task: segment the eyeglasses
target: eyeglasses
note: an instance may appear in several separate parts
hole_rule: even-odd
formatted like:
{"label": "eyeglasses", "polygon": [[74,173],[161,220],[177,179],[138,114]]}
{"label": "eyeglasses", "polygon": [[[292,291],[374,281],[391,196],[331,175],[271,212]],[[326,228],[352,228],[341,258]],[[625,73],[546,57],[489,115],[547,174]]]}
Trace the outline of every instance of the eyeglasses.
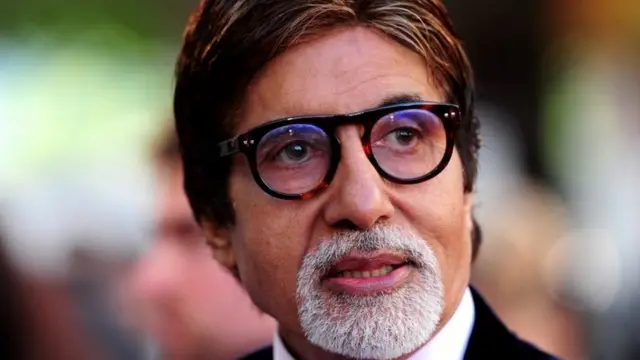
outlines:
{"label": "eyeglasses", "polygon": [[280,119],[266,123],[238,136],[218,144],[218,156],[224,157],[241,152],[247,157],[255,182],[267,193],[279,199],[308,199],[328,186],[336,173],[341,156],[340,142],[336,135],[336,128],[346,124],[362,124],[365,130],[362,139],[363,150],[373,166],[383,178],[398,184],[413,184],[423,182],[436,176],[445,169],[454,151],[454,137],[459,125],[459,107],[452,104],[424,102],[413,102],[380,107],[356,113],[325,116],[305,116]]}

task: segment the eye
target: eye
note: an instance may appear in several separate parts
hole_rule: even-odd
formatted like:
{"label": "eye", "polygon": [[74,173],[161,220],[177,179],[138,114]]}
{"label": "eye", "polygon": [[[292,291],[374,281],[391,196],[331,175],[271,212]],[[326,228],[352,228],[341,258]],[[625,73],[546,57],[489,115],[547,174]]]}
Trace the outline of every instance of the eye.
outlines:
{"label": "eye", "polygon": [[408,148],[416,145],[416,142],[418,142],[420,135],[419,131],[415,129],[407,127],[396,129],[388,133],[385,137],[385,142],[390,146],[394,148]]}
{"label": "eye", "polygon": [[324,157],[326,153],[330,153],[330,141],[323,130],[313,125],[305,124],[295,124],[277,128],[267,133],[260,141],[257,148],[257,161],[260,166],[279,166],[290,167],[305,164],[317,157]]}
{"label": "eye", "polygon": [[417,131],[413,129],[409,128],[402,128],[393,131],[387,135],[387,140],[393,145],[394,143],[401,146],[411,146],[417,141],[418,137]]}
{"label": "eye", "polygon": [[286,145],[280,150],[276,153],[274,159],[277,161],[281,161],[288,164],[292,164],[301,163],[307,161],[311,155],[310,145],[304,142],[300,141],[296,141],[290,143]]}

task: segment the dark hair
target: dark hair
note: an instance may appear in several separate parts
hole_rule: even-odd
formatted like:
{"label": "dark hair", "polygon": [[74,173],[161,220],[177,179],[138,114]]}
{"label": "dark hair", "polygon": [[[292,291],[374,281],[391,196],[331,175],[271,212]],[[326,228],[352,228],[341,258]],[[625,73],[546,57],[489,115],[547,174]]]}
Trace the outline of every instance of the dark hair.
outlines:
{"label": "dark hair", "polygon": [[464,192],[473,191],[477,170],[477,156],[479,145],[479,124],[474,113],[474,90],[472,69],[446,10],[441,0],[203,0],[190,19],[177,65],[174,109],[183,160],[186,192],[196,219],[212,221],[219,226],[233,225],[234,217],[228,194],[229,159],[215,157],[214,145],[234,135],[234,116],[241,105],[247,87],[258,71],[272,59],[293,46],[336,27],[353,26],[365,26],[381,32],[424,57],[435,81],[446,96],[447,101],[459,105],[462,113],[462,125],[456,137],[456,147],[460,155],[464,171]]}

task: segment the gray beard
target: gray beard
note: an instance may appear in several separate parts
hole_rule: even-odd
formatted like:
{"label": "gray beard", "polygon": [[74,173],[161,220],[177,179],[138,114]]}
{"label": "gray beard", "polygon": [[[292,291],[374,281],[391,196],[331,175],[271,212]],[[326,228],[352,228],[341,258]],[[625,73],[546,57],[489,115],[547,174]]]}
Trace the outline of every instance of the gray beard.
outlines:
{"label": "gray beard", "polygon": [[[431,338],[440,320],[444,301],[444,289],[437,260],[433,251],[425,240],[414,234],[393,226],[381,225],[366,231],[352,231],[340,233],[321,242],[317,249],[305,256],[297,277],[297,302],[299,319],[307,339],[312,343],[332,353],[355,359],[393,359],[415,351]],[[400,252],[416,265],[413,276],[401,287],[392,292],[371,296],[362,296],[332,293],[322,288],[321,279],[336,262],[353,251],[371,252],[383,249]]]}

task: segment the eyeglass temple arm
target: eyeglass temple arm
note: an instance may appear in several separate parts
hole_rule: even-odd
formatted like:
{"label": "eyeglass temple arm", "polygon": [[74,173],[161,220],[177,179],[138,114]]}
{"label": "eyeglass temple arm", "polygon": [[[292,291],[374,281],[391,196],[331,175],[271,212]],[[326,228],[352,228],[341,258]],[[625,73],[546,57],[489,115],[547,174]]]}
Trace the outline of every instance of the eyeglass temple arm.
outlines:
{"label": "eyeglass temple arm", "polygon": [[235,138],[225,141],[224,141],[218,144],[218,151],[219,157],[225,157],[236,153],[239,152],[238,139],[239,138]]}

